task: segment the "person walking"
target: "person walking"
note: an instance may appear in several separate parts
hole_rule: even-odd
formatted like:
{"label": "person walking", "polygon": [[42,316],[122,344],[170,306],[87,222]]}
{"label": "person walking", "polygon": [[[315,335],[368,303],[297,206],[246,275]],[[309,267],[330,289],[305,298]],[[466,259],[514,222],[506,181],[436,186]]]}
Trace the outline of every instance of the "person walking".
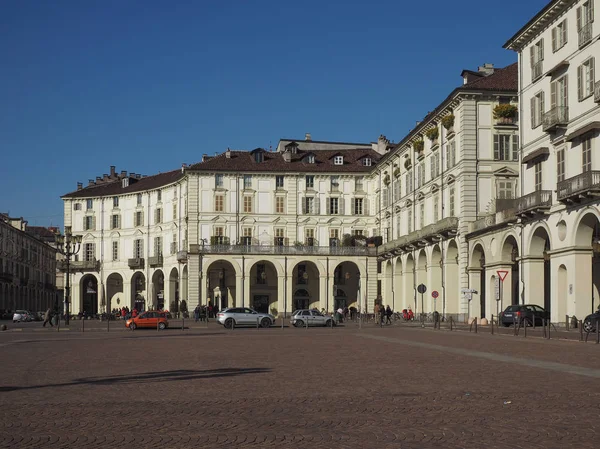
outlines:
{"label": "person walking", "polygon": [[200,311],[200,307],[198,304],[194,310],[194,316],[195,322],[197,322],[199,321]]}
{"label": "person walking", "polygon": [[43,327],[45,327],[48,322],[52,328],[53,326],[53,325],[51,321],[52,315],[52,311],[49,307],[45,313],[45,318],[43,323]]}
{"label": "person walking", "polygon": [[393,312],[389,305],[387,305],[386,308],[385,312],[386,318],[386,324],[392,324],[391,318],[393,314]]}

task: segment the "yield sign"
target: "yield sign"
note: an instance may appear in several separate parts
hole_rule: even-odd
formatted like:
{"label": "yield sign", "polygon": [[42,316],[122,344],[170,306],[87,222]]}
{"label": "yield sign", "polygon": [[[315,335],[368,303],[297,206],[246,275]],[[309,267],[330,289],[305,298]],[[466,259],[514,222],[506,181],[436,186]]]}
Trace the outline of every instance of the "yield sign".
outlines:
{"label": "yield sign", "polygon": [[497,270],[497,273],[501,281],[504,281],[508,273],[508,271],[504,270]]}

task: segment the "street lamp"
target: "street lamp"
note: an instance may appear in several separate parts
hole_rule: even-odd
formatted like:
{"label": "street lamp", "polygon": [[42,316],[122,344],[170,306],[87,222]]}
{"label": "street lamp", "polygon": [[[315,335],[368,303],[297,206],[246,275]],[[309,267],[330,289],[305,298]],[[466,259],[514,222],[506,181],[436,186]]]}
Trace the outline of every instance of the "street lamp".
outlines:
{"label": "street lamp", "polygon": [[65,226],[65,234],[61,236],[60,232],[57,232],[56,237],[56,248],[59,253],[65,256],[66,260],[66,273],[65,296],[65,303],[66,309],[65,324],[69,326],[69,320],[70,312],[69,308],[70,300],[70,261],[71,257],[77,254],[81,248],[82,236],[80,235],[73,235],[71,231],[71,226]]}

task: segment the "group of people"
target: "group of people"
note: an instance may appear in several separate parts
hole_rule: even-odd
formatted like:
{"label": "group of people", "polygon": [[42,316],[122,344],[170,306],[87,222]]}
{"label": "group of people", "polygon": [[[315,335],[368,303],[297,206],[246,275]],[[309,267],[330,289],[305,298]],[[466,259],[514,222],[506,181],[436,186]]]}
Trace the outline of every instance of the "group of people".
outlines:
{"label": "group of people", "polygon": [[212,305],[207,306],[205,305],[197,305],[193,312],[194,314],[194,318],[195,322],[208,320],[207,319],[208,317],[212,317],[213,314]]}
{"label": "group of people", "polygon": [[374,311],[375,313],[375,318],[376,322],[380,323],[381,325],[392,324],[393,311],[389,305],[385,306],[381,304],[376,303]]}

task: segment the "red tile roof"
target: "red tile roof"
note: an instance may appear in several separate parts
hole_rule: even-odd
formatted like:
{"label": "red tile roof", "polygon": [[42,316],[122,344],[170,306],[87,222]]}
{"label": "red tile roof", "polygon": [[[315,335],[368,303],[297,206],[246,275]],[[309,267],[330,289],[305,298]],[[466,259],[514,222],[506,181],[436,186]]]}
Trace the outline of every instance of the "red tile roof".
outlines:
{"label": "red tile roof", "polygon": [[493,74],[476,79],[468,83],[459,89],[480,91],[480,90],[507,91],[518,91],[518,63],[514,63],[502,69],[496,69]]}

